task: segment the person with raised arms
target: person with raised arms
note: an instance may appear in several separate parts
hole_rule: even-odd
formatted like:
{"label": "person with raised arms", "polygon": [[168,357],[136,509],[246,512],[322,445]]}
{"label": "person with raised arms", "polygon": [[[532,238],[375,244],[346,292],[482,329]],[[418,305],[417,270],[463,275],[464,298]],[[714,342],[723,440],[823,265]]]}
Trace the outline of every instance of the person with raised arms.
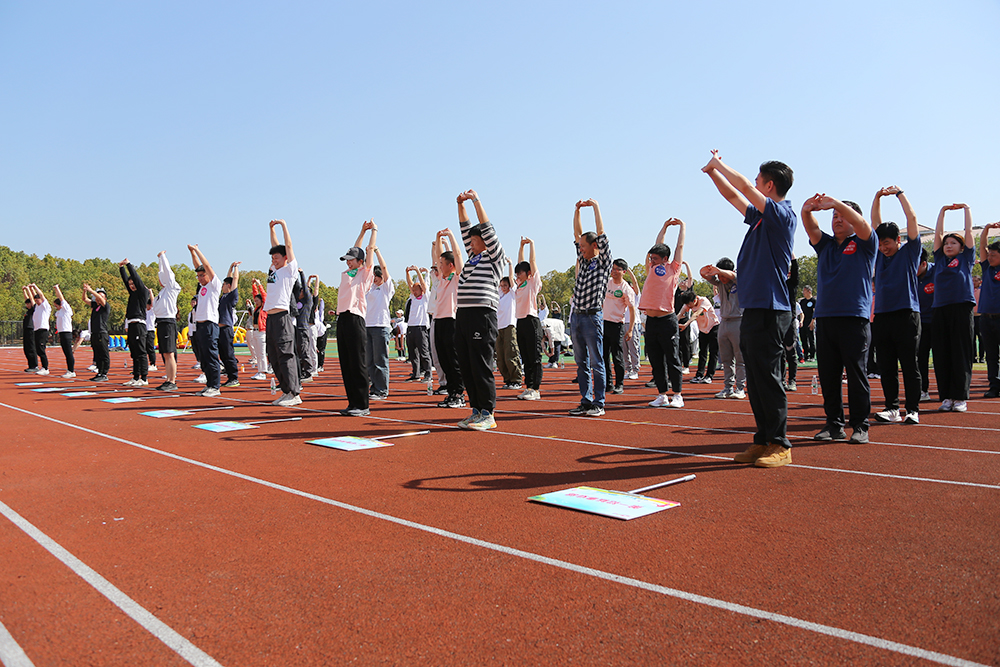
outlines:
{"label": "person with raised arms", "polygon": [[[576,202],[573,219],[574,241],[576,248],[576,274],[571,304],[572,308],[570,324],[574,356],[577,366],[577,381],[581,397],[580,405],[570,410],[569,414],[575,416],[601,416],[605,414],[606,374],[603,352],[603,303],[613,260],[598,203],[593,198]],[[583,232],[581,220],[581,208],[593,208],[596,232]]]}
{"label": "person with raised arms", "polygon": [[236,318],[235,311],[239,301],[238,285],[239,281],[239,267],[241,263],[237,261],[231,264],[226,277],[222,283],[221,294],[218,307],[219,313],[219,357],[227,377],[222,387],[240,387],[238,375],[239,371],[235,350],[235,324]]}
{"label": "person with raised arms", "polygon": [[395,292],[395,285],[391,278],[385,261],[377,245],[373,248],[378,264],[373,267],[373,279],[366,295],[366,309],[365,320],[367,344],[366,349],[366,362],[370,382],[369,398],[375,400],[385,400],[388,396],[388,386],[390,374],[389,365],[389,344],[392,333],[392,320],[390,310],[390,304]]}
{"label": "person with raised arms", "polygon": [[125,386],[136,387],[147,386],[148,365],[148,356],[146,352],[146,308],[149,297],[148,290],[133,266],[126,257],[119,264],[119,272],[128,294],[125,318],[127,330],[127,343],[132,361],[132,379],[124,383]]}
{"label": "person with raised arms", "polygon": [[989,399],[1000,397],[1000,241],[989,242],[989,230],[1000,229],[1000,222],[993,222],[984,226],[980,238],[980,263],[982,271],[982,281],[980,292],[979,308],[981,323],[982,348],[986,361],[989,386],[983,397]]}
{"label": "person with raised arms", "polygon": [[147,368],[148,372],[153,372],[158,370],[156,363],[156,319],[153,310],[154,301],[157,295],[153,290],[147,287],[147,298],[145,318],[146,320],[146,338]]}
{"label": "person with raised arms", "polygon": [[73,324],[72,320],[73,310],[61,291],[60,287],[57,283],[53,288],[56,297],[54,301],[57,307],[56,314],[56,329],[60,344],[67,363],[67,372],[60,377],[67,379],[76,377],[73,334]]}
{"label": "person with raised arms", "polygon": [[109,379],[107,374],[110,368],[109,337],[108,326],[110,311],[105,288],[98,288],[95,292],[87,282],[82,285],[84,302],[89,304],[91,311],[89,326],[91,334],[91,344],[94,355],[94,364],[96,368],[96,375],[89,381],[98,382],[105,382]]}
{"label": "person with raised arms", "polygon": [[[624,350],[633,337],[634,324],[637,318],[635,290],[624,279],[624,275],[628,268],[628,263],[620,258],[613,261],[603,303],[603,355],[606,372],[605,393],[622,394],[626,370],[624,362]],[[626,326],[626,312],[628,317]],[[612,381],[612,368],[614,372]]]}
{"label": "person with raised arms", "polygon": [[[648,404],[652,407],[665,407],[682,408],[684,404],[682,393],[682,365],[679,355],[679,332],[678,317],[674,310],[675,293],[680,276],[685,238],[685,223],[677,218],[670,218],[663,223],[657,235],[655,243],[646,254],[646,278],[638,307],[646,316],[645,332],[646,350],[658,396]],[[678,226],[678,235],[672,260],[670,247],[664,243],[666,231],[671,226]],[[673,390],[673,396],[668,395],[669,388]]]}
{"label": "person with raised arms", "polygon": [[177,387],[177,325],[178,305],[177,300],[181,292],[181,286],[177,280],[164,250],[157,254],[158,266],[158,281],[161,288],[153,302],[153,311],[160,355],[163,361],[166,378],[156,389],[163,391],[175,391]]}
{"label": "person with raised arms", "polygon": [[[299,377],[299,365],[295,350],[295,327],[292,294],[298,275],[298,269],[287,224],[284,220],[271,220],[269,224],[271,266],[267,278],[268,288],[263,306],[267,316],[267,332],[266,343],[267,359],[283,395],[272,404],[285,407],[301,404],[301,385]],[[281,226],[284,243],[279,245],[276,229]]]}
{"label": "person with raised arms", "polygon": [[[535,245],[530,238],[522,237],[518,253],[518,264],[514,267],[515,281],[515,308],[517,343],[522,357],[524,384],[524,391],[516,398],[524,400],[539,400],[542,375],[542,350],[543,330],[537,306],[537,299],[542,286],[541,276],[537,267]],[[528,261],[524,257],[524,248],[529,247]]]}
{"label": "person with raised arms", "polygon": [[266,375],[269,371],[266,349],[266,332],[267,314],[263,307],[266,297],[266,292],[259,280],[255,278],[252,282],[252,300],[247,300],[247,306],[251,313],[250,323],[247,340],[257,371],[250,379],[254,380],[267,380]]}
{"label": "person with raised arms", "polygon": [[51,314],[51,306],[40,289],[36,284],[32,283],[28,286],[34,303],[32,318],[33,333],[35,349],[41,367],[36,371],[38,375],[49,375],[47,352],[46,350],[49,337],[49,322]]}
{"label": "person with raised arms", "polygon": [[[919,407],[921,391],[921,379],[918,362],[918,348],[921,335],[921,315],[919,299],[918,273],[923,253],[916,216],[903,191],[895,185],[878,190],[872,203],[871,222],[877,236],[879,253],[875,262],[874,317],[872,323],[872,344],[878,347],[877,360],[886,409],[875,413],[875,419],[881,422],[919,423]],[[883,222],[881,212],[881,198],[895,196],[901,205],[907,224],[907,243],[901,243],[899,229],[895,222]],[[903,376],[906,417],[901,418],[899,408],[899,369]]]}
{"label": "person with raised arms", "polygon": [[212,397],[220,395],[221,378],[219,352],[219,301],[222,288],[222,282],[196,244],[188,245],[198,282],[198,300],[194,316],[196,327],[194,342],[199,351],[199,356],[206,379],[206,387],[197,394],[207,397]]}
{"label": "person with raised arms", "polygon": [[455,344],[458,282],[464,265],[459,247],[453,234],[449,228],[437,232],[432,253],[439,277],[436,291],[435,316],[433,320],[433,339],[435,344],[441,377],[446,380],[447,398],[438,404],[438,407],[455,408],[465,408],[464,393],[464,385],[459,367]]}
{"label": "person with raised arms", "polygon": [[743,312],[740,328],[740,346],[745,365],[750,402],[756,425],[753,444],[733,459],[739,463],[752,463],[758,467],[779,467],[791,462],[791,444],[787,437],[787,398],[780,376],[781,357],[784,352],[783,337],[791,322],[792,307],[785,283],[791,262],[796,216],[791,204],[785,197],[794,180],[793,170],[779,160],[762,163],[753,182],[723,162],[717,151],[712,151],[712,158],[702,169],[711,179],[722,196],[742,215],[748,228],[736,261],[740,269],[740,295]]}
{"label": "person with raised arms", "polygon": [[[406,267],[405,278],[411,294],[406,306],[406,343],[410,353],[411,373],[405,381],[418,381],[427,382],[431,380],[431,361],[429,347],[429,334],[428,330],[430,322],[428,312],[429,299],[427,283],[425,277],[426,270],[413,265]],[[411,271],[416,277],[411,279]]]}
{"label": "person with raised arms", "polygon": [[[373,270],[377,232],[377,227],[373,220],[364,222],[354,245],[339,259],[346,262],[348,268],[342,272],[338,294],[336,332],[341,373],[348,400],[348,407],[339,413],[346,416],[369,416],[369,378],[367,362],[367,336],[365,318],[367,311],[366,295],[373,283]],[[367,251],[362,248],[366,232],[370,232]]]}
{"label": "person with raised arms", "polygon": [[[459,428],[477,430],[488,430],[496,427],[495,416],[496,392],[493,371],[497,333],[497,310],[499,302],[499,283],[505,258],[504,250],[476,192],[472,189],[457,195],[458,213],[462,236],[468,259],[464,264],[458,280],[455,341],[459,367],[473,413],[458,423]],[[475,208],[478,224],[471,224],[464,203],[471,200]]]}
{"label": "person with raised arms", "polygon": [[745,389],[746,373],[742,353],[740,349],[740,326],[743,312],[740,306],[736,267],[731,258],[723,257],[714,265],[707,265],[701,269],[700,275],[717,289],[720,301],[718,338],[719,344],[719,356],[723,370],[724,388],[714,396],[720,398],[744,399],[746,395]]}
{"label": "person with raised arms", "polygon": [[[971,272],[975,259],[975,252],[971,212],[967,204],[953,204],[942,207],[937,220],[934,239],[935,279],[932,351],[941,411],[965,412],[970,389],[974,352],[973,329],[973,309],[975,305]],[[965,233],[944,233],[944,220],[946,212],[951,210],[964,210]]]}

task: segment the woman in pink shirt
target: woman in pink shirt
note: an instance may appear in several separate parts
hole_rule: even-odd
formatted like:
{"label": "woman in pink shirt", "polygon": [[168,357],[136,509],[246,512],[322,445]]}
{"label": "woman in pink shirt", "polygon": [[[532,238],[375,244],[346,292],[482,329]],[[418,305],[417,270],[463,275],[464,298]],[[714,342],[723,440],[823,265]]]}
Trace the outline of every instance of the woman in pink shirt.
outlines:
{"label": "woman in pink shirt", "polygon": [[[542,326],[538,317],[537,300],[542,284],[537,268],[534,243],[531,239],[522,236],[520,244],[517,264],[513,269],[512,283],[515,287],[515,310],[517,343],[522,356],[524,379],[524,391],[516,398],[524,400],[539,400],[542,375]],[[524,262],[524,246],[529,246],[529,260]]]}
{"label": "woman in pink shirt", "polygon": [[718,339],[718,329],[720,320],[711,301],[690,291],[685,294],[685,303],[680,312],[679,316],[689,313],[689,320],[680,326],[681,331],[686,329],[692,321],[697,321],[699,332],[699,355],[697,375],[690,382],[708,384],[712,382],[718,363],[719,344]]}
{"label": "woman in pink shirt", "polygon": [[464,385],[458,361],[455,339],[458,279],[463,269],[460,246],[449,228],[437,232],[432,254],[439,276],[435,293],[434,316],[433,321],[435,349],[447,382],[446,387],[449,396],[443,401],[438,403],[438,407],[451,408],[465,408],[464,393]]}

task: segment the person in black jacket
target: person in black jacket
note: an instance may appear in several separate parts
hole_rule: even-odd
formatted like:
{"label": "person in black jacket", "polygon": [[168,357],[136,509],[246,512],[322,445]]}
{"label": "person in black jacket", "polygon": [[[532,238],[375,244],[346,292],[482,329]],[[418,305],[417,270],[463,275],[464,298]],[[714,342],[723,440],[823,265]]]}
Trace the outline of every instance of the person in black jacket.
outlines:
{"label": "person in black jacket", "polygon": [[148,357],[146,351],[146,309],[149,298],[149,292],[133,266],[126,258],[119,263],[120,274],[128,292],[125,320],[127,329],[127,341],[133,365],[133,379],[124,383],[125,386],[139,387],[148,385]]}

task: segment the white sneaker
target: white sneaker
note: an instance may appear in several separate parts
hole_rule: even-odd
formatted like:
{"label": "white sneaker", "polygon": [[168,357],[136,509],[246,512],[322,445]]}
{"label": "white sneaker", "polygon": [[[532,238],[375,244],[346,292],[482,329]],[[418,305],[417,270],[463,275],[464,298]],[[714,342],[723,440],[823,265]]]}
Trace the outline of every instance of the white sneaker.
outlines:
{"label": "white sneaker", "polygon": [[201,369],[201,365],[200,363],[196,363],[191,367],[195,370],[199,370]]}
{"label": "white sneaker", "polygon": [[323,366],[319,366],[317,369],[317,373],[320,373],[324,371],[324,367]]}
{"label": "white sneaker", "polygon": [[524,400],[536,401],[541,399],[539,390],[530,389],[527,393]]}
{"label": "white sneaker", "polygon": [[205,384],[207,381],[206,376],[203,372],[194,380],[198,383]]}
{"label": "white sneaker", "polygon": [[73,372],[68,372],[64,374],[61,377],[65,379],[75,378],[77,373]]}
{"label": "white sneaker", "polygon": [[922,392],[921,395],[920,400],[921,402],[930,401],[931,399],[929,392]]}
{"label": "white sneaker", "polygon": [[886,409],[875,414],[875,418],[877,421],[889,423],[898,422],[902,421],[898,409]]}
{"label": "white sneaker", "polygon": [[281,400],[275,404],[282,407],[289,407],[301,404],[303,400],[297,395],[286,394]]}
{"label": "white sneaker", "polygon": [[220,389],[216,388],[209,387],[202,391],[201,395],[205,397],[215,397],[221,395]]}
{"label": "white sneaker", "polygon": [[954,401],[952,407],[952,411],[959,412],[967,412],[967,401]]}
{"label": "white sneaker", "polygon": [[953,407],[953,401],[950,399],[945,399],[940,406],[939,411],[952,411]]}
{"label": "white sneaker", "polygon": [[730,398],[733,391],[732,389],[723,389],[715,395],[715,398],[723,399]]}
{"label": "white sneaker", "polygon": [[133,380],[133,386],[137,387],[148,386],[148,380],[139,379],[137,380]]}
{"label": "white sneaker", "polygon": [[648,405],[652,407],[668,407],[670,402],[669,398],[666,394],[662,394],[657,396],[657,398],[650,402]]}
{"label": "white sneaker", "polygon": [[744,390],[743,390],[734,389],[728,398],[737,399],[746,399],[746,394]]}
{"label": "white sneaker", "polygon": [[46,376],[50,374],[49,370],[47,369],[42,368],[36,372],[37,375]]}
{"label": "white sneaker", "polygon": [[671,398],[669,407],[676,408],[682,408],[684,405],[684,401],[681,394],[677,393]]}
{"label": "white sneaker", "polygon": [[627,375],[626,378],[632,380],[638,380],[639,376],[637,372],[632,372]]}
{"label": "white sneaker", "polygon": [[917,412],[911,412],[906,415],[903,421],[903,425],[912,425],[919,424],[919,417]]}
{"label": "white sneaker", "polygon": [[154,363],[153,365],[149,365],[148,370],[149,371],[157,371],[158,369],[156,365]]}
{"label": "white sneaker", "polygon": [[273,401],[272,400],[272,405],[278,406],[282,405],[282,401],[289,400],[292,395],[290,394],[282,393],[281,397]]}
{"label": "white sneaker", "polygon": [[257,373],[250,378],[253,380],[266,380],[267,378],[265,374],[260,372]]}
{"label": "white sneaker", "polygon": [[88,367],[88,371],[95,372],[97,371],[97,369],[96,365],[91,365]]}
{"label": "white sneaker", "polygon": [[123,386],[131,387],[135,387],[137,381],[133,379],[131,379],[127,381],[123,383],[122,382]]}

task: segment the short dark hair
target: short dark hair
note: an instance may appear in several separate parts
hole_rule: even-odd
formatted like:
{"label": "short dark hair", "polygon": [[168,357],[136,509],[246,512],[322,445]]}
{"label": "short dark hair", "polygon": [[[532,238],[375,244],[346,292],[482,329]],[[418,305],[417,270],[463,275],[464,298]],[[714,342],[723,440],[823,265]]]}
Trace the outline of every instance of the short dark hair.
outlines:
{"label": "short dark hair", "polygon": [[520,261],[514,268],[514,274],[521,273],[529,274],[531,271],[531,267],[530,262],[526,261]]}
{"label": "short dark hair", "polygon": [[926,248],[922,248],[921,253],[921,262],[927,262],[928,260],[929,255]]}
{"label": "short dark hair", "polygon": [[482,237],[483,233],[482,228],[480,224],[475,224],[477,225],[472,226],[468,229],[468,233],[470,237],[475,236]]}
{"label": "short dark hair", "polygon": [[735,264],[731,258],[725,257],[719,259],[716,265],[718,269],[727,271],[731,271],[735,270]]}
{"label": "short dark hair", "polygon": [[1000,241],[995,241],[987,246],[987,250],[992,250],[998,252],[1000,252]]}
{"label": "short dark hair", "polygon": [[623,270],[627,270],[629,267],[627,261],[621,258],[613,260],[613,265]]}
{"label": "short dark hair", "polygon": [[380,279],[383,275],[383,272],[381,266],[377,265],[373,267],[373,273],[375,277],[379,277]]}
{"label": "short dark hair", "polygon": [[592,244],[596,242],[598,235],[594,232],[590,232],[582,233],[581,238],[587,241],[588,244]]}
{"label": "short dark hair", "polygon": [[55,298],[53,302],[57,305],[61,306],[62,304],[62,299],[58,298]]}
{"label": "short dark hair", "polygon": [[287,257],[287,250],[285,244],[280,244],[272,247],[269,252],[270,255],[279,254]]}
{"label": "short dark hair", "polygon": [[232,285],[233,283],[233,279],[231,276],[227,276],[223,281],[224,286],[225,285]]}
{"label": "short dark hair", "polygon": [[692,303],[698,300],[698,295],[692,290],[688,290],[683,292],[681,296],[683,303],[688,304]]}
{"label": "short dark hair", "polygon": [[898,225],[893,222],[885,222],[875,229],[876,233],[879,240],[892,239],[896,239],[900,237]]}
{"label": "short dark hair", "polygon": [[765,181],[774,182],[775,190],[779,196],[784,197],[793,184],[794,178],[792,169],[787,165],[779,161],[767,161],[760,165],[759,172]]}
{"label": "short dark hair", "polygon": [[505,276],[501,278],[500,282],[501,284],[505,282],[507,283],[508,287],[511,285],[511,281],[510,281],[509,277]]}
{"label": "short dark hair", "polygon": [[449,250],[441,252],[440,257],[453,265],[455,264],[455,257],[453,251]]}
{"label": "short dark hair", "polygon": [[856,203],[850,200],[843,200],[843,203],[849,206],[857,212],[858,214],[863,216],[863,212],[860,206]]}
{"label": "short dark hair", "polygon": [[647,254],[653,254],[663,258],[666,260],[669,260],[671,253],[671,249],[666,244],[658,243],[651,247]]}
{"label": "short dark hair", "polygon": [[965,240],[963,236],[958,233],[953,232],[944,235],[942,239],[942,247],[945,241],[950,237],[955,239],[959,242],[963,249],[965,248]]}

